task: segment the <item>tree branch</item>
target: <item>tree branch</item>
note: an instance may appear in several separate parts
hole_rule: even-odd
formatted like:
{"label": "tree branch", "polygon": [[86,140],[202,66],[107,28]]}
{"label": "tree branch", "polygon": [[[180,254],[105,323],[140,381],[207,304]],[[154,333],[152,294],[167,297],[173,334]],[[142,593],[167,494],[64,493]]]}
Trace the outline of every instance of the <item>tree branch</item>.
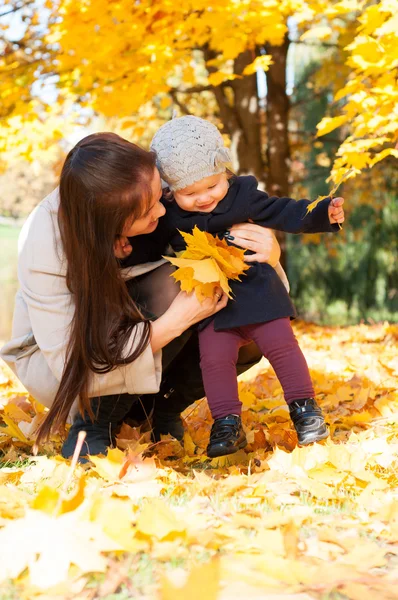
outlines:
{"label": "tree branch", "polygon": [[[289,134],[292,135],[296,135],[294,134],[300,135],[304,135],[310,137],[314,137],[318,134],[317,133],[316,131],[296,130],[289,130]],[[330,142],[334,142],[340,144],[342,143],[342,140],[337,138],[331,138],[327,137],[324,141]]]}
{"label": "tree branch", "polygon": [[[20,49],[25,49],[29,46],[27,44],[21,40],[13,40],[9,39],[4,35],[0,35],[0,41],[4,43],[7,47],[12,46],[18,46],[18,48],[17,49],[13,49],[12,52],[16,52]],[[10,49],[7,53],[11,53]]]}
{"label": "tree branch", "polygon": [[[214,94],[219,108],[220,116],[227,133],[231,134],[240,128],[235,111],[231,107],[228,102],[221,85],[219,86],[212,86],[211,90]],[[206,46],[203,51],[203,52],[206,63],[215,58],[215,52]],[[218,71],[215,67],[209,66],[207,68],[209,73]]]}
{"label": "tree branch", "polygon": [[182,113],[186,115],[190,115],[192,114],[189,110],[186,105],[179,100],[177,94],[177,90],[170,90],[169,93],[174,102],[180,109]]}
{"label": "tree branch", "polygon": [[317,41],[312,42],[310,41],[308,42],[304,40],[298,40],[300,39],[296,40],[290,40],[291,45],[292,44],[301,44],[309,46],[320,46],[336,48],[340,48],[339,44],[331,42],[327,42]]}
{"label": "tree branch", "polygon": [[[227,81],[223,82],[217,86],[212,85],[202,86],[195,86],[188,88],[181,89],[177,88],[174,88],[176,92],[181,93],[187,94],[200,93],[207,91],[209,91],[214,92],[215,88],[223,88],[232,87],[232,82],[230,81]],[[216,71],[217,69],[213,70]]]}
{"label": "tree branch", "polygon": [[182,89],[176,88],[174,88],[176,92],[186,94],[200,93],[206,91],[213,91],[214,87],[214,86],[210,85],[206,86],[201,86],[197,85],[199,86],[195,86],[188,88]]}
{"label": "tree branch", "polygon": [[33,3],[33,0],[27,0],[27,1],[6,11],[2,13],[0,13],[0,18],[1,18],[10,14],[15,13],[20,10],[28,6]]}

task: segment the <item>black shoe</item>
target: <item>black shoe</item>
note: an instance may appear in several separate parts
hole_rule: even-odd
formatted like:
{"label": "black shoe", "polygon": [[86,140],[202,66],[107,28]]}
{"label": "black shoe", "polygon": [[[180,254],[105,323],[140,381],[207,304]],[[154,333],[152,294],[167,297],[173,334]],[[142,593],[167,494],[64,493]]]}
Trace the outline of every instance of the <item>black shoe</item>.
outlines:
{"label": "black shoe", "polygon": [[207,456],[211,458],[232,454],[243,448],[247,445],[247,441],[245,433],[243,429],[240,416],[234,415],[228,415],[225,417],[219,418],[214,421],[211,431],[209,444],[207,447]]}
{"label": "black shoe", "polygon": [[313,398],[309,398],[293,401],[289,406],[290,415],[297,433],[299,445],[307,445],[324,439],[329,436],[329,431],[325,422],[321,409]]}
{"label": "black shoe", "polygon": [[87,463],[87,455],[107,454],[108,448],[115,445],[115,437],[120,425],[131,406],[135,402],[137,397],[127,394],[120,395],[111,395],[98,398],[92,399],[92,406],[95,417],[94,423],[86,412],[83,418],[79,413],[76,417],[69,431],[68,436],[61,449],[61,453],[64,458],[69,458],[73,455],[77,441],[78,435],[80,431],[86,431],[86,437],[81,450],[78,462]]}

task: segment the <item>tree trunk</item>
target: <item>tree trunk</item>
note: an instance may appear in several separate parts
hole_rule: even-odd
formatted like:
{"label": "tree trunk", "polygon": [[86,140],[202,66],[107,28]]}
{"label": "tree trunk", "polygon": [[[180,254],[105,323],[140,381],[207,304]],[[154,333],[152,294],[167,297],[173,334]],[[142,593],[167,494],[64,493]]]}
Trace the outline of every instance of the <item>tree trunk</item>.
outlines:
{"label": "tree trunk", "polygon": [[[235,79],[226,85],[216,86],[213,90],[219,109],[219,115],[224,125],[225,131],[231,138],[231,147],[234,168],[238,174],[253,174],[263,184],[270,195],[287,196],[289,191],[289,148],[288,133],[289,99],[286,93],[286,69],[289,41],[287,35],[282,46],[266,46],[267,52],[272,55],[273,63],[267,72],[266,137],[267,141],[266,152],[263,152],[263,139],[259,106],[256,74]],[[255,55],[254,51],[245,51],[234,60],[234,74],[241,75],[245,67],[253,62]],[[284,232],[276,232],[281,248],[281,264],[286,267],[286,238]],[[204,49],[205,61],[215,58],[215,54],[210,49]],[[210,73],[217,68],[208,67]],[[228,88],[232,88],[232,95],[228,93]]]}
{"label": "tree trunk", "polygon": [[[288,134],[289,100],[286,91],[286,70],[289,41],[286,35],[283,45],[277,46],[266,45],[267,54],[272,55],[273,62],[266,74],[267,86],[266,120],[267,142],[266,154],[267,160],[267,180],[266,185],[267,191],[270,195],[289,196],[289,143]],[[282,232],[278,232],[277,237],[282,250],[281,261],[282,265],[286,268],[286,235]]]}
{"label": "tree trunk", "polygon": [[[231,150],[234,170],[239,174],[253,174],[261,182],[265,182],[265,166],[263,161],[258,100],[256,74],[231,81],[228,87],[232,89],[232,96],[224,86],[217,86],[213,90],[219,109],[219,114],[224,126],[224,131],[231,137]],[[245,67],[253,62],[255,57],[251,51],[246,51],[238,56],[234,62],[234,73],[241,75]],[[204,53],[206,62],[216,56],[207,48]],[[212,67],[208,67],[209,72],[216,71]]]}

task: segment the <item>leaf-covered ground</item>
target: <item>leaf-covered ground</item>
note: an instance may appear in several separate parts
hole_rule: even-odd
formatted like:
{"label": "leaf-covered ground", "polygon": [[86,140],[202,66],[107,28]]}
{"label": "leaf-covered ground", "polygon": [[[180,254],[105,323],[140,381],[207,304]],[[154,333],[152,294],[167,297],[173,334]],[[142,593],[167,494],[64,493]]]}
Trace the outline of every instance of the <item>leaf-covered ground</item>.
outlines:
{"label": "leaf-covered ground", "polygon": [[243,598],[277,600],[344,599],[357,600],[392,599],[398,596],[398,327],[387,324],[336,329],[297,324],[296,331],[309,362],[320,404],[324,407],[332,433],[331,439],[308,448],[298,448],[277,379],[265,361],[249,373],[240,384],[249,446],[228,460],[208,460],[204,453],[211,425],[205,400],[185,412],[186,431],[184,446],[166,439],[154,447],[147,443],[148,435],[126,424],[119,438],[120,449],[113,450],[107,458],[94,458],[92,466],[71,468],[70,463],[55,455],[60,442],[54,439],[39,457],[30,457],[32,426],[42,418],[42,407],[30,399],[4,366],[0,376],[0,446],[2,454],[0,474],[0,599],[92,599],[123,600],[129,598],[232,600]]}

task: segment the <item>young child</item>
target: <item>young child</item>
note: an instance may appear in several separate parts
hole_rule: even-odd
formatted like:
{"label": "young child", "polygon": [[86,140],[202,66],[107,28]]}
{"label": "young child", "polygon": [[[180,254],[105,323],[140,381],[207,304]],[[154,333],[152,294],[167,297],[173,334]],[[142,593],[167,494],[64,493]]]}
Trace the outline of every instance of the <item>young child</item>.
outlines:
{"label": "young child", "polygon": [[[322,200],[311,213],[307,213],[308,200],[295,200],[284,197],[271,197],[257,189],[257,180],[251,176],[240,177],[228,175],[227,165],[230,161],[229,153],[217,128],[205,120],[192,116],[185,116],[170,121],[160,128],[153,138],[151,149],[156,152],[158,168],[172,195],[172,201],[165,200],[166,214],[160,221],[155,233],[133,241],[135,260],[156,260],[159,256],[158,244],[165,246],[168,241],[175,251],[183,250],[186,244],[178,231],[191,232],[195,225],[200,229],[224,237],[231,244],[234,239],[228,232],[232,225],[250,220],[260,225],[290,233],[313,233],[338,231],[344,216],[342,207],[343,199]],[[230,281],[233,298],[222,311],[199,325],[200,363],[206,395],[214,421],[206,454],[213,457],[231,454],[248,444],[241,422],[241,403],[238,397],[236,366],[239,347],[253,340],[273,367],[281,384],[298,437],[299,444],[306,445],[326,438],[329,433],[320,408],[314,400],[314,391],[306,361],[292,330],[290,319],[296,316],[295,310],[285,286],[271,265],[254,262],[239,282]]]}

